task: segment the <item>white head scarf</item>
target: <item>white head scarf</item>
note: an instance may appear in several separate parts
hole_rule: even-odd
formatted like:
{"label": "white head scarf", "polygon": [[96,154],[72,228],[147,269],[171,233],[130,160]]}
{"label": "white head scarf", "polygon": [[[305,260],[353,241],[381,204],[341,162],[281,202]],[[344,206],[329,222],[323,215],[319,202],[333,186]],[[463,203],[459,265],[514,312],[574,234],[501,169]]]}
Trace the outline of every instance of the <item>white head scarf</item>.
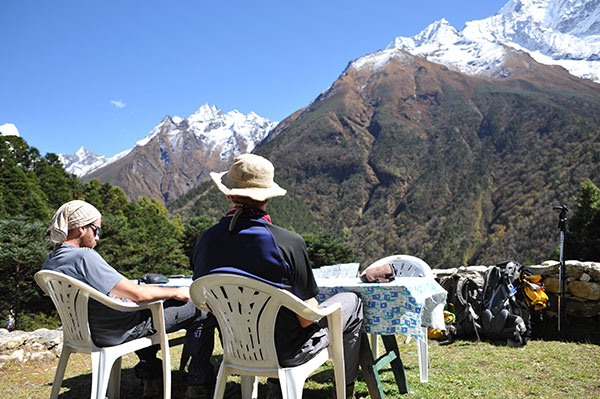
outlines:
{"label": "white head scarf", "polygon": [[101,219],[101,213],[92,205],[84,201],[78,200],[74,200],[64,204],[56,211],[48,228],[46,236],[48,240],[56,244],[59,244],[65,241],[69,230],[88,225],[97,220]]}

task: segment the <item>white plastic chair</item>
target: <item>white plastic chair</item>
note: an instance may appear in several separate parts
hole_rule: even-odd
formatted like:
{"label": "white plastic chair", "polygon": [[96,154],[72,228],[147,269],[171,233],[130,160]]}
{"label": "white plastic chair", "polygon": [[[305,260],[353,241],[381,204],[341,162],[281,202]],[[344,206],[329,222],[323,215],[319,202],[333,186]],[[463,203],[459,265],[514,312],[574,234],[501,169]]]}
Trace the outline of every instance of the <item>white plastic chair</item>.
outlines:
{"label": "white plastic chair", "polygon": [[[92,382],[90,399],[104,399],[108,393],[108,398],[119,398],[120,392],[121,356],[158,343],[162,351],[164,398],[170,399],[171,386],[170,359],[168,341],[164,323],[164,315],[162,301],[155,301],[139,304],[115,300],[100,292],[85,283],[59,272],[43,270],[35,273],[35,279],[37,283],[51,298],[60,316],[63,327],[63,346],[52,388],[51,399],[57,398],[70,354],[78,352],[90,353],[92,360]],[[98,347],[92,342],[88,319],[88,303],[89,297],[111,308],[122,311],[135,311],[145,309],[151,309],[154,329],[158,332],[150,336],[137,339],[116,346],[104,347]]]}
{"label": "white plastic chair", "polygon": [[[211,311],[217,318],[223,337],[223,359],[218,373],[214,399],[223,398],[228,375],[235,374],[242,376],[242,398],[258,398],[258,384],[255,376],[279,378],[283,399],[301,399],[304,383],[307,377],[322,364],[329,359],[333,360],[337,399],[345,399],[345,379],[342,331],[341,306],[337,304],[323,309],[313,309],[297,297],[287,291],[252,278],[229,274],[211,274],[195,280],[190,287],[190,295],[194,303],[199,309]],[[277,313],[282,306],[288,308],[308,320],[317,320],[327,316],[330,342],[329,347],[321,351],[313,358],[304,364],[294,367],[282,367],[279,363],[276,351],[274,330]]]}
{"label": "white plastic chair", "polygon": [[[385,264],[393,264],[397,270],[397,277],[417,277],[434,278],[434,275],[429,265],[422,260],[416,257],[408,255],[393,255],[381,259],[368,266],[377,266]],[[423,326],[423,339],[418,339],[417,342],[418,357],[421,382],[428,382],[428,347],[427,328]],[[374,356],[377,357],[378,348],[377,345],[377,336],[371,333],[371,346]]]}

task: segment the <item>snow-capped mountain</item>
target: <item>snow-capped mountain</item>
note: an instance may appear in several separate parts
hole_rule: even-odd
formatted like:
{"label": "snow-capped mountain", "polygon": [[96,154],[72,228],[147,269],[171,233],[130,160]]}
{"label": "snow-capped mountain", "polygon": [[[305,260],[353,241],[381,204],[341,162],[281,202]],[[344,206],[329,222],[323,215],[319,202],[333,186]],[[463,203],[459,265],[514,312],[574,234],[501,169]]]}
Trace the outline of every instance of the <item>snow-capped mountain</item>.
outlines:
{"label": "snow-capped mountain", "polygon": [[108,160],[100,167],[85,173],[84,179],[96,178],[100,181],[120,186],[130,198],[137,199],[143,196],[160,199],[165,203],[177,198],[198,184],[209,179],[209,172],[225,170],[237,155],[252,151],[258,143],[264,140],[277,123],[252,113],[245,115],[237,111],[225,113],[216,107],[205,104],[187,118],[166,116],[144,139],[138,141],[134,147]]}
{"label": "snow-capped mountain", "polygon": [[142,139],[137,142],[134,148],[122,152],[112,157],[96,154],[82,147],[74,155],[58,154],[68,172],[80,176],[86,175],[100,168],[108,165],[122,158],[128,154],[135,148],[146,146],[154,138],[162,132],[168,139],[171,152],[182,151],[183,142],[182,138],[184,133],[192,133],[201,142],[211,155],[214,151],[218,151],[218,157],[228,162],[234,159],[239,154],[252,151],[256,145],[266,137],[270,130],[278,124],[251,112],[245,115],[236,110],[225,113],[214,105],[204,104],[195,112],[186,119],[176,116],[167,116]]}
{"label": "snow-capped mountain", "polygon": [[10,123],[6,123],[2,125],[0,125],[0,135],[5,136],[20,136],[18,130],[14,124]]}
{"label": "snow-capped mountain", "polygon": [[214,105],[204,104],[194,113],[185,120],[177,116],[171,117],[166,117],[143,139],[137,142],[136,146],[144,146],[153,138],[166,128],[172,147],[181,143],[175,138],[183,131],[191,132],[212,151],[219,150],[221,159],[231,159],[243,152],[251,152],[258,143],[264,139],[270,130],[278,124],[251,112],[245,115],[236,110],[225,113]]}
{"label": "snow-capped mountain", "polygon": [[467,22],[463,30],[459,31],[443,19],[432,24],[412,38],[398,37],[385,49],[355,60],[350,66],[359,69],[366,67],[377,68],[392,58],[403,59],[402,50],[467,74],[495,77],[504,77],[511,74],[511,69],[504,63],[512,49],[525,52],[538,62],[544,64],[560,65],[576,76],[600,83],[600,0],[510,0],[499,12],[485,19]]}
{"label": "snow-capped mountain", "polygon": [[58,154],[59,159],[67,172],[74,174],[77,176],[82,176],[95,170],[111,162],[113,162],[125,155],[128,151],[120,153],[110,158],[103,155],[100,155],[86,149],[83,146],[74,154],[69,155],[65,154]]}

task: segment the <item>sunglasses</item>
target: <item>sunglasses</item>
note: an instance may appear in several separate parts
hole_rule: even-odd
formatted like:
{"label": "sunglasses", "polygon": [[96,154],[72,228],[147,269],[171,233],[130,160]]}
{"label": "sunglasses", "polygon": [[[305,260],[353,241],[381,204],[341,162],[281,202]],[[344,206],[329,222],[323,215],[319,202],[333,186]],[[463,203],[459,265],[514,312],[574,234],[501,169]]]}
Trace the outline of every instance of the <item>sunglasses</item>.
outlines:
{"label": "sunglasses", "polygon": [[100,231],[101,231],[101,227],[93,224],[89,224],[88,227],[92,228],[95,237],[99,237]]}

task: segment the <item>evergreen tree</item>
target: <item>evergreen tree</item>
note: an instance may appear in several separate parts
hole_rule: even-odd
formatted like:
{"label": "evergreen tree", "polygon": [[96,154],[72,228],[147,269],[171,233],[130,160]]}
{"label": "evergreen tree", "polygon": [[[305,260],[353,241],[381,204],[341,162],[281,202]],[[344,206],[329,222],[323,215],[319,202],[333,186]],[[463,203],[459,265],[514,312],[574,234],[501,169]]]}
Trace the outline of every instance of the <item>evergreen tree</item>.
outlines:
{"label": "evergreen tree", "polygon": [[43,299],[42,292],[34,281],[34,275],[41,267],[50,250],[50,245],[44,241],[45,227],[42,223],[22,216],[18,216],[13,218],[0,220],[0,271],[3,277],[0,281],[0,287],[3,293],[0,297],[0,314],[4,319],[11,308],[17,316],[18,329],[30,327],[18,323],[24,314],[34,314],[40,312],[50,312],[53,308],[48,299]]}
{"label": "evergreen tree", "polygon": [[182,239],[182,243],[184,254],[189,258],[192,256],[195,246],[198,240],[203,233],[209,228],[216,223],[216,220],[207,216],[189,217],[184,223],[184,231]]}
{"label": "evergreen tree", "polygon": [[566,259],[591,260],[596,261],[600,260],[600,189],[589,179],[582,183],[579,196],[574,198],[577,203],[577,208],[568,222],[568,233],[565,242],[565,253]]}
{"label": "evergreen tree", "polygon": [[[124,216],[107,216],[103,222],[103,235],[96,250],[114,267],[128,277],[135,278],[145,273],[180,274],[189,274],[189,262],[183,251],[180,239],[183,234],[184,228],[179,218],[169,219],[166,208],[158,200],[142,197],[137,204],[135,201],[128,203],[124,210]],[[96,200],[104,202],[102,196]]]}
{"label": "evergreen tree", "polygon": [[318,234],[309,233],[302,235],[306,242],[310,261],[313,268],[322,267],[320,266],[353,262],[355,258],[352,248],[342,243],[341,239],[335,238],[331,233],[320,233]]}

